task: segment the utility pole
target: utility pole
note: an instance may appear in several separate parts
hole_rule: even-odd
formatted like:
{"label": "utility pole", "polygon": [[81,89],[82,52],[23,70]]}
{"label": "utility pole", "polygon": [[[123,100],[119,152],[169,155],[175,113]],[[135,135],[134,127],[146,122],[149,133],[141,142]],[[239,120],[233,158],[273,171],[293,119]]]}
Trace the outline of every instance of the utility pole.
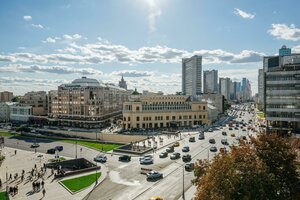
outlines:
{"label": "utility pole", "polygon": [[185,195],[184,182],[184,164],[183,166],[183,192],[182,196],[183,200],[185,200]]}

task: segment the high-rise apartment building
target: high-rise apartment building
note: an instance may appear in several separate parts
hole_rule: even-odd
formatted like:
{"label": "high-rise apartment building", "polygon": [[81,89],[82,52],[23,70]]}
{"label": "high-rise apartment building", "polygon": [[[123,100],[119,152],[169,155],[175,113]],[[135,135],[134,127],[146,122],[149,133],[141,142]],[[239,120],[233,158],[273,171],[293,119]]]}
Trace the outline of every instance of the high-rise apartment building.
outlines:
{"label": "high-rise apartment building", "polygon": [[258,72],[258,108],[259,110],[263,110],[264,108],[264,73],[263,69],[259,69]]}
{"label": "high-rise apartment building", "polygon": [[300,134],[300,64],[300,54],[290,54],[292,55],[272,56],[268,57],[264,57],[263,67],[264,77],[264,91],[263,93],[265,114],[267,122],[267,131],[272,132],[278,133],[283,135],[287,135],[296,133]]}
{"label": "high-rise apartment building", "polygon": [[225,99],[227,99],[229,102],[230,98],[230,82],[231,82],[230,78],[219,78],[219,93],[223,95],[224,95]]}
{"label": "high-rise apartment building", "polygon": [[193,95],[193,96],[201,94],[202,90],[202,56],[195,55],[190,58],[186,58],[182,59],[182,91],[184,95]]}
{"label": "high-rise apartment building", "polygon": [[111,120],[122,116],[123,102],[128,101],[128,94],[126,90],[110,84],[105,84],[101,83],[95,79],[83,77],[75,80],[69,84],[63,84],[58,87],[57,93],[53,91],[49,92],[49,123],[54,125],[69,126],[84,128],[99,128],[109,124]]}
{"label": "high-rise apartment building", "polygon": [[0,92],[0,102],[11,102],[13,98],[13,93],[8,91],[2,91],[4,92]]}
{"label": "high-rise apartment building", "polygon": [[203,92],[206,93],[218,93],[218,70],[206,70],[208,71],[203,71]]}

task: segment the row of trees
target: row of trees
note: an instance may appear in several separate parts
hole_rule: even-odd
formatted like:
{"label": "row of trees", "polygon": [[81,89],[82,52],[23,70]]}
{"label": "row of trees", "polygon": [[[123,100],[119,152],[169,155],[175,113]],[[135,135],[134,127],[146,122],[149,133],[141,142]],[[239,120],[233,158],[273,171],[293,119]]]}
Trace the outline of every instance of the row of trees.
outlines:
{"label": "row of trees", "polygon": [[241,141],[239,146],[235,146],[231,147],[231,151],[227,153],[219,153],[210,163],[206,160],[200,160],[196,163],[196,167],[194,172],[196,177],[193,182],[197,187],[196,199],[203,200],[209,199],[226,200],[256,200],[260,199],[264,200],[291,199],[300,199],[300,187],[299,174],[296,167],[295,162],[297,156],[296,149],[300,143],[295,140],[292,142],[287,138],[282,138],[276,135],[259,134],[257,138],[251,137],[249,142]]}

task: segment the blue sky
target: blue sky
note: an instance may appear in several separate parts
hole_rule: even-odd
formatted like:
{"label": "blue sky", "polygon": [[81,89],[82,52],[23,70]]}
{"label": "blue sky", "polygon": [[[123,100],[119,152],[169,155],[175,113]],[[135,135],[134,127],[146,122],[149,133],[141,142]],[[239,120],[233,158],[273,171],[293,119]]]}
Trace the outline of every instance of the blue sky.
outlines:
{"label": "blue sky", "polygon": [[181,90],[181,58],[196,54],[203,55],[203,70],[210,69],[219,69],[219,76],[227,76],[239,81],[243,77],[249,78],[253,87],[253,91],[257,92],[257,69],[262,67],[262,55],[275,55],[284,43],[295,52],[300,52],[300,15],[299,10],[300,2],[296,0],[289,0],[285,1],[275,0],[151,0],[78,0],[71,1],[55,0],[30,0],[24,1],[20,0],[12,1],[1,1],[0,12],[0,90],[10,90],[18,94],[33,90],[47,90],[56,89],[58,85],[69,82],[81,76],[93,77],[103,82],[117,83],[123,73],[130,88],[136,87],[140,90],[146,89],[154,91],[162,90],[166,93],[173,93]]}

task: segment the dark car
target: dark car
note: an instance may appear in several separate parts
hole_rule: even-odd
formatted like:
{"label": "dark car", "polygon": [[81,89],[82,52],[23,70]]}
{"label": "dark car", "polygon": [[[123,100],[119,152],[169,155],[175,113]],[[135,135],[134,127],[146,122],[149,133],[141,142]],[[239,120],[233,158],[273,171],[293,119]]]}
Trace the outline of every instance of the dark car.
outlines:
{"label": "dark car", "polygon": [[38,148],[40,145],[38,143],[34,143],[29,147],[34,148]]}
{"label": "dark car", "polygon": [[185,154],[187,155],[183,155],[182,158],[183,162],[190,162],[191,160],[192,159],[190,154]]}
{"label": "dark car", "polygon": [[185,146],[182,148],[182,152],[189,152],[190,150],[189,146]]}
{"label": "dark car", "polygon": [[55,154],[56,149],[54,148],[49,149],[47,150],[47,154]]}
{"label": "dark car", "polygon": [[221,143],[224,145],[228,145],[228,143],[227,139],[221,139]]}
{"label": "dark car", "polygon": [[215,146],[211,146],[213,147],[210,147],[210,151],[213,152],[217,152],[217,148]]}
{"label": "dark car", "polygon": [[125,155],[123,155],[119,157],[119,161],[124,161],[128,162],[131,161],[131,156]]}
{"label": "dark car", "polygon": [[232,127],[229,127],[229,130],[233,130]]}
{"label": "dark car", "polygon": [[186,163],[185,166],[185,170],[188,171],[192,171],[194,168],[194,163]]}
{"label": "dark car", "polygon": [[215,144],[215,139],[211,138],[213,139],[209,139],[209,143],[214,144]]}
{"label": "dark car", "polygon": [[200,140],[204,140],[205,138],[203,134],[200,134],[198,138]]}
{"label": "dark car", "polygon": [[56,146],[55,149],[59,150],[57,151],[62,151],[63,150],[63,146]]}
{"label": "dark car", "polygon": [[168,156],[168,152],[163,152],[159,154],[159,157],[162,158],[166,158]]}
{"label": "dark car", "polygon": [[170,146],[166,148],[166,152],[170,153],[173,152],[174,152],[174,146]]}
{"label": "dark car", "polygon": [[195,142],[195,137],[190,137],[189,140],[189,142]]}
{"label": "dark car", "polygon": [[173,153],[170,157],[170,159],[174,160],[180,158],[180,153]]}
{"label": "dark car", "polygon": [[236,127],[233,129],[237,130],[240,128]]}
{"label": "dark car", "polygon": [[223,131],[222,134],[223,136],[227,136],[227,135],[226,131]]}

